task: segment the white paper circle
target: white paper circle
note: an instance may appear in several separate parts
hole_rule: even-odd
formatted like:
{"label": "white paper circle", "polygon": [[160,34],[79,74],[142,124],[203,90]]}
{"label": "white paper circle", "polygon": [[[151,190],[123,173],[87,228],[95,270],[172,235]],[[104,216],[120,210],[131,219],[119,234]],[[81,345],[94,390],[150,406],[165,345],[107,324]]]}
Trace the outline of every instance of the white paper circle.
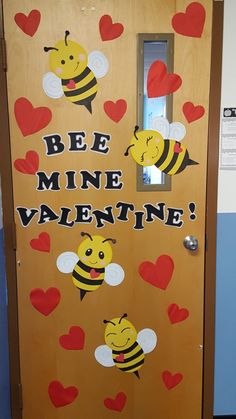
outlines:
{"label": "white paper circle", "polygon": [[174,122],[170,124],[170,129],[169,138],[175,140],[180,141],[185,137],[186,133],[186,129],[184,125],[182,123],[178,122]]}
{"label": "white paper circle", "polygon": [[170,127],[169,123],[167,119],[163,117],[155,117],[151,119],[150,128],[151,129],[158,131],[162,136],[165,139],[169,138],[169,127]]}
{"label": "white paper circle", "polygon": [[49,98],[57,99],[63,96],[63,90],[61,85],[61,81],[54,73],[50,72],[47,72],[43,77],[43,89],[47,96],[51,97]]}
{"label": "white paper circle", "polygon": [[122,267],[118,264],[114,263],[110,263],[106,268],[105,273],[105,281],[111,286],[116,286],[120,284],[121,284],[124,279],[125,275],[125,273]]}
{"label": "white paper circle", "polygon": [[107,73],[109,69],[109,63],[106,57],[102,52],[98,51],[93,51],[89,54],[88,59],[88,66],[93,72],[95,76],[95,77],[100,78],[104,77]]}
{"label": "white paper circle", "polygon": [[74,267],[78,261],[78,256],[73,252],[64,252],[58,256],[56,263],[58,270],[63,273],[70,273],[72,272]]}

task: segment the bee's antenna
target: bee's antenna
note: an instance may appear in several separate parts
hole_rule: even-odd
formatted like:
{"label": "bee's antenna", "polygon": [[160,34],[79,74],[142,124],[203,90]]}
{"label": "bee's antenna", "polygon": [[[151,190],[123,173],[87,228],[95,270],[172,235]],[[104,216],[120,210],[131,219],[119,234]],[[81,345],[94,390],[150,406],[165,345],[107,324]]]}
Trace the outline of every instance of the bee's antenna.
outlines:
{"label": "bee's antenna", "polygon": [[103,243],[107,242],[105,241],[110,241],[114,244],[116,244],[116,240],[111,238],[106,238],[108,239],[103,240],[102,244]]}
{"label": "bee's antenna", "polygon": [[111,321],[103,320],[104,325],[105,324],[110,323],[114,325],[115,327],[115,323],[114,323]]}
{"label": "bee's antenna", "polygon": [[51,50],[55,50],[58,51],[58,48],[52,47],[44,47],[44,51],[47,52]]}
{"label": "bee's antenna", "polygon": [[70,34],[70,33],[67,29],[65,32],[65,45],[68,46],[67,39],[67,38]]}
{"label": "bee's antenna", "polygon": [[82,237],[86,235],[87,236],[89,237],[92,242],[93,240],[92,236],[88,233],[84,232],[81,232],[81,235]]}
{"label": "bee's antenna", "polygon": [[134,146],[134,144],[133,144],[129,146],[124,154],[126,156],[128,156],[129,152],[128,154],[130,148]]}
{"label": "bee's antenna", "polygon": [[137,140],[138,140],[138,138],[136,134],[136,133],[139,129],[139,126],[136,125],[134,131],[134,135]]}
{"label": "bee's antenna", "polygon": [[120,324],[122,319],[126,317],[127,317],[127,313],[124,313],[122,317],[120,318],[119,323]]}

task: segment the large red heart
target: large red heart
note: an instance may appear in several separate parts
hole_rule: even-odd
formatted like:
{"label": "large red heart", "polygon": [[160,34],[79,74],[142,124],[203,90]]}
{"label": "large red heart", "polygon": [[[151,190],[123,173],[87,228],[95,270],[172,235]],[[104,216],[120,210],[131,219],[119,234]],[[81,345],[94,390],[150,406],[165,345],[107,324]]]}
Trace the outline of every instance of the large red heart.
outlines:
{"label": "large red heart", "polygon": [[41,16],[40,11],[36,10],[32,10],[29,14],[28,16],[23,13],[17,13],[14,18],[15,21],[18,26],[23,32],[32,37],[36,32],[38,28],[40,22]]}
{"label": "large red heart", "polygon": [[50,288],[45,291],[43,289],[38,288],[34,289],[30,292],[30,297],[31,303],[35,309],[45,316],[47,316],[56,308],[60,301],[61,295],[60,296],[60,291],[56,288]]}
{"label": "large red heart", "polygon": [[180,373],[173,374],[172,375],[170,371],[164,371],[162,374],[162,379],[167,389],[169,390],[176,386],[177,385],[182,381],[183,377],[184,376]]}
{"label": "large red heart", "polygon": [[189,313],[188,309],[184,308],[178,308],[180,307],[176,304],[171,304],[168,308],[168,314],[170,321],[172,324],[183,321],[189,317]]}
{"label": "large red heart", "polygon": [[171,279],[174,269],[174,261],[170,256],[166,255],[160,255],[156,261],[155,264],[149,261],[146,261],[140,264],[139,269],[139,273],[142,278],[147,282],[154,286],[163,290],[166,289]]}
{"label": "large red heart", "polygon": [[119,37],[120,37],[124,30],[123,24],[119,23],[113,23],[112,21],[112,17],[108,15],[103,15],[100,19],[99,24],[99,28],[101,37],[103,41],[106,41],[115,39]]}
{"label": "large red heart", "polygon": [[183,112],[188,122],[190,123],[201,118],[204,115],[205,111],[204,107],[200,105],[196,105],[196,106],[191,102],[185,102],[183,106]]}
{"label": "large red heart", "polygon": [[127,103],[124,99],[120,99],[115,102],[111,101],[106,101],[104,104],[104,110],[110,119],[111,119],[115,122],[119,122],[125,114],[127,109]]}
{"label": "large red heart", "polygon": [[110,398],[106,398],[104,401],[104,404],[108,409],[116,411],[121,412],[125,406],[127,398],[127,397],[124,392],[120,392],[116,395],[115,399]]}
{"label": "large red heart", "polygon": [[202,4],[197,2],[193,2],[188,5],[186,9],[186,13],[178,13],[173,16],[172,21],[172,25],[175,31],[180,34],[187,36],[200,38],[202,34],[204,26],[206,14],[205,9]]}
{"label": "large red heart", "polygon": [[38,171],[39,165],[39,156],[37,152],[31,150],[26,153],[25,159],[16,159],[14,162],[14,166],[16,170],[22,173],[27,174],[33,174],[33,175]]}
{"label": "large red heart", "polygon": [[44,232],[43,232],[39,234],[38,238],[35,238],[30,241],[30,245],[32,249],[44,252],[50,252],[50,237],[48,233]]}
{"label": "large red heart", "polygon": [[176,74],[172,73],[167,74],[167,69],[166,65],[163,61],[157,60],[152,63],[150,67],[148,72],[147,83],[147,88],[148,98],[154,98],[168,95],[176,91],[182,85],[182,80],[180,76]]}
{"label": "large red heart", "polygon": [[49,384],[48,389],[48,393],[51,400],[54,406],[58,408],[58,407],[62,407],[72,403],[75,400],[79,393],[78,389],[76,387],[72,386],[66,388],[58,381],[53,381]]}
{"label": "large red heart", "polygon": [[52,113],[50,109],[46,107],[42,107],[34,108],[30,101],[26,97],[21,97],[16,100],[14,107],[14,111],[16,120],[19,127],[23,135],[23,136],[27,136],[37,132],[46,127],[50,122],[52,117]]}
{"label": "large red heart", "polygon": [[69,334],[65,335],[62,335],[59,339],[60,344],[64,349],[71,350],[81,350],[84,348],[85,334],[83,330],[83,329],[78,326],[71,326],[69,330]]}

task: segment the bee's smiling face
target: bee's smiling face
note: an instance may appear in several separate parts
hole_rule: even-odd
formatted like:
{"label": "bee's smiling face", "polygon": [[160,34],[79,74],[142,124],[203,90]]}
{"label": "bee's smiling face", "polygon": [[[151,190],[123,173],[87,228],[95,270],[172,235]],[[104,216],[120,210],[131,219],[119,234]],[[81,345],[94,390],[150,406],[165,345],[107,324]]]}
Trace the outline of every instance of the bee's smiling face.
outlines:
{"label": "bee's smiling face", "polygon": [[157,161],[163,150],[164,140],[160,133],[156,131],[148,130],[144,130],[146,131],[141,131],[136,133],[137,138],[134,136],[132,137],[130,145],[132,145],[130,152],[133,158],[139,165],[146,166],[150,166],[154,165]]}
{"label": "bee's smiling face", "polygon": [[127,319],[122,318],[120,322],[120,318],[116,318],[111,320],[107,325],[105,331],[105,341],[108,347],[113,350],[119,351],[123,351],[129,348],[136,342],[137,336],[137,332],[134,326]]}
{"label": "bee's smiling face", "polygon": [[50,55],[50,68],[53,73],[58,77],[62,79],[72,79],[78,75],[86,68],[88,61],[87,54],[85,50],[78,43],[68,40],[66,45],[64,41],[59,41],[55,46],[59,51],[53,50]]}
{"label": "bee's smiling face", "polygon": [[85,265],[95,269],[105,268],[112,260],[112,250],[111,246],[108,241],[104,242],[105,238],[101,236],[91,236],[92,240],[90,238],[86,238],[80,245],[78,249],[78,254],[79,258]]}

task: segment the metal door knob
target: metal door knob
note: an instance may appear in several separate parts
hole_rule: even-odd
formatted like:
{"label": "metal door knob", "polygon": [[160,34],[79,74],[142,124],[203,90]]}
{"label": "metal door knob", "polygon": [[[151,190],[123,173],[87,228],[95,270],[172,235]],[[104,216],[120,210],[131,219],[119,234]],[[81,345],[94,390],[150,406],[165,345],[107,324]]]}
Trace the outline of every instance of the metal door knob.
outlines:
{"label": "metal door knob", "polygon": [[191,251],[196,251],[198,248],[198,242],[197,238],[191,235],[187,236],[186,236],[183,242],[185,248]]}

